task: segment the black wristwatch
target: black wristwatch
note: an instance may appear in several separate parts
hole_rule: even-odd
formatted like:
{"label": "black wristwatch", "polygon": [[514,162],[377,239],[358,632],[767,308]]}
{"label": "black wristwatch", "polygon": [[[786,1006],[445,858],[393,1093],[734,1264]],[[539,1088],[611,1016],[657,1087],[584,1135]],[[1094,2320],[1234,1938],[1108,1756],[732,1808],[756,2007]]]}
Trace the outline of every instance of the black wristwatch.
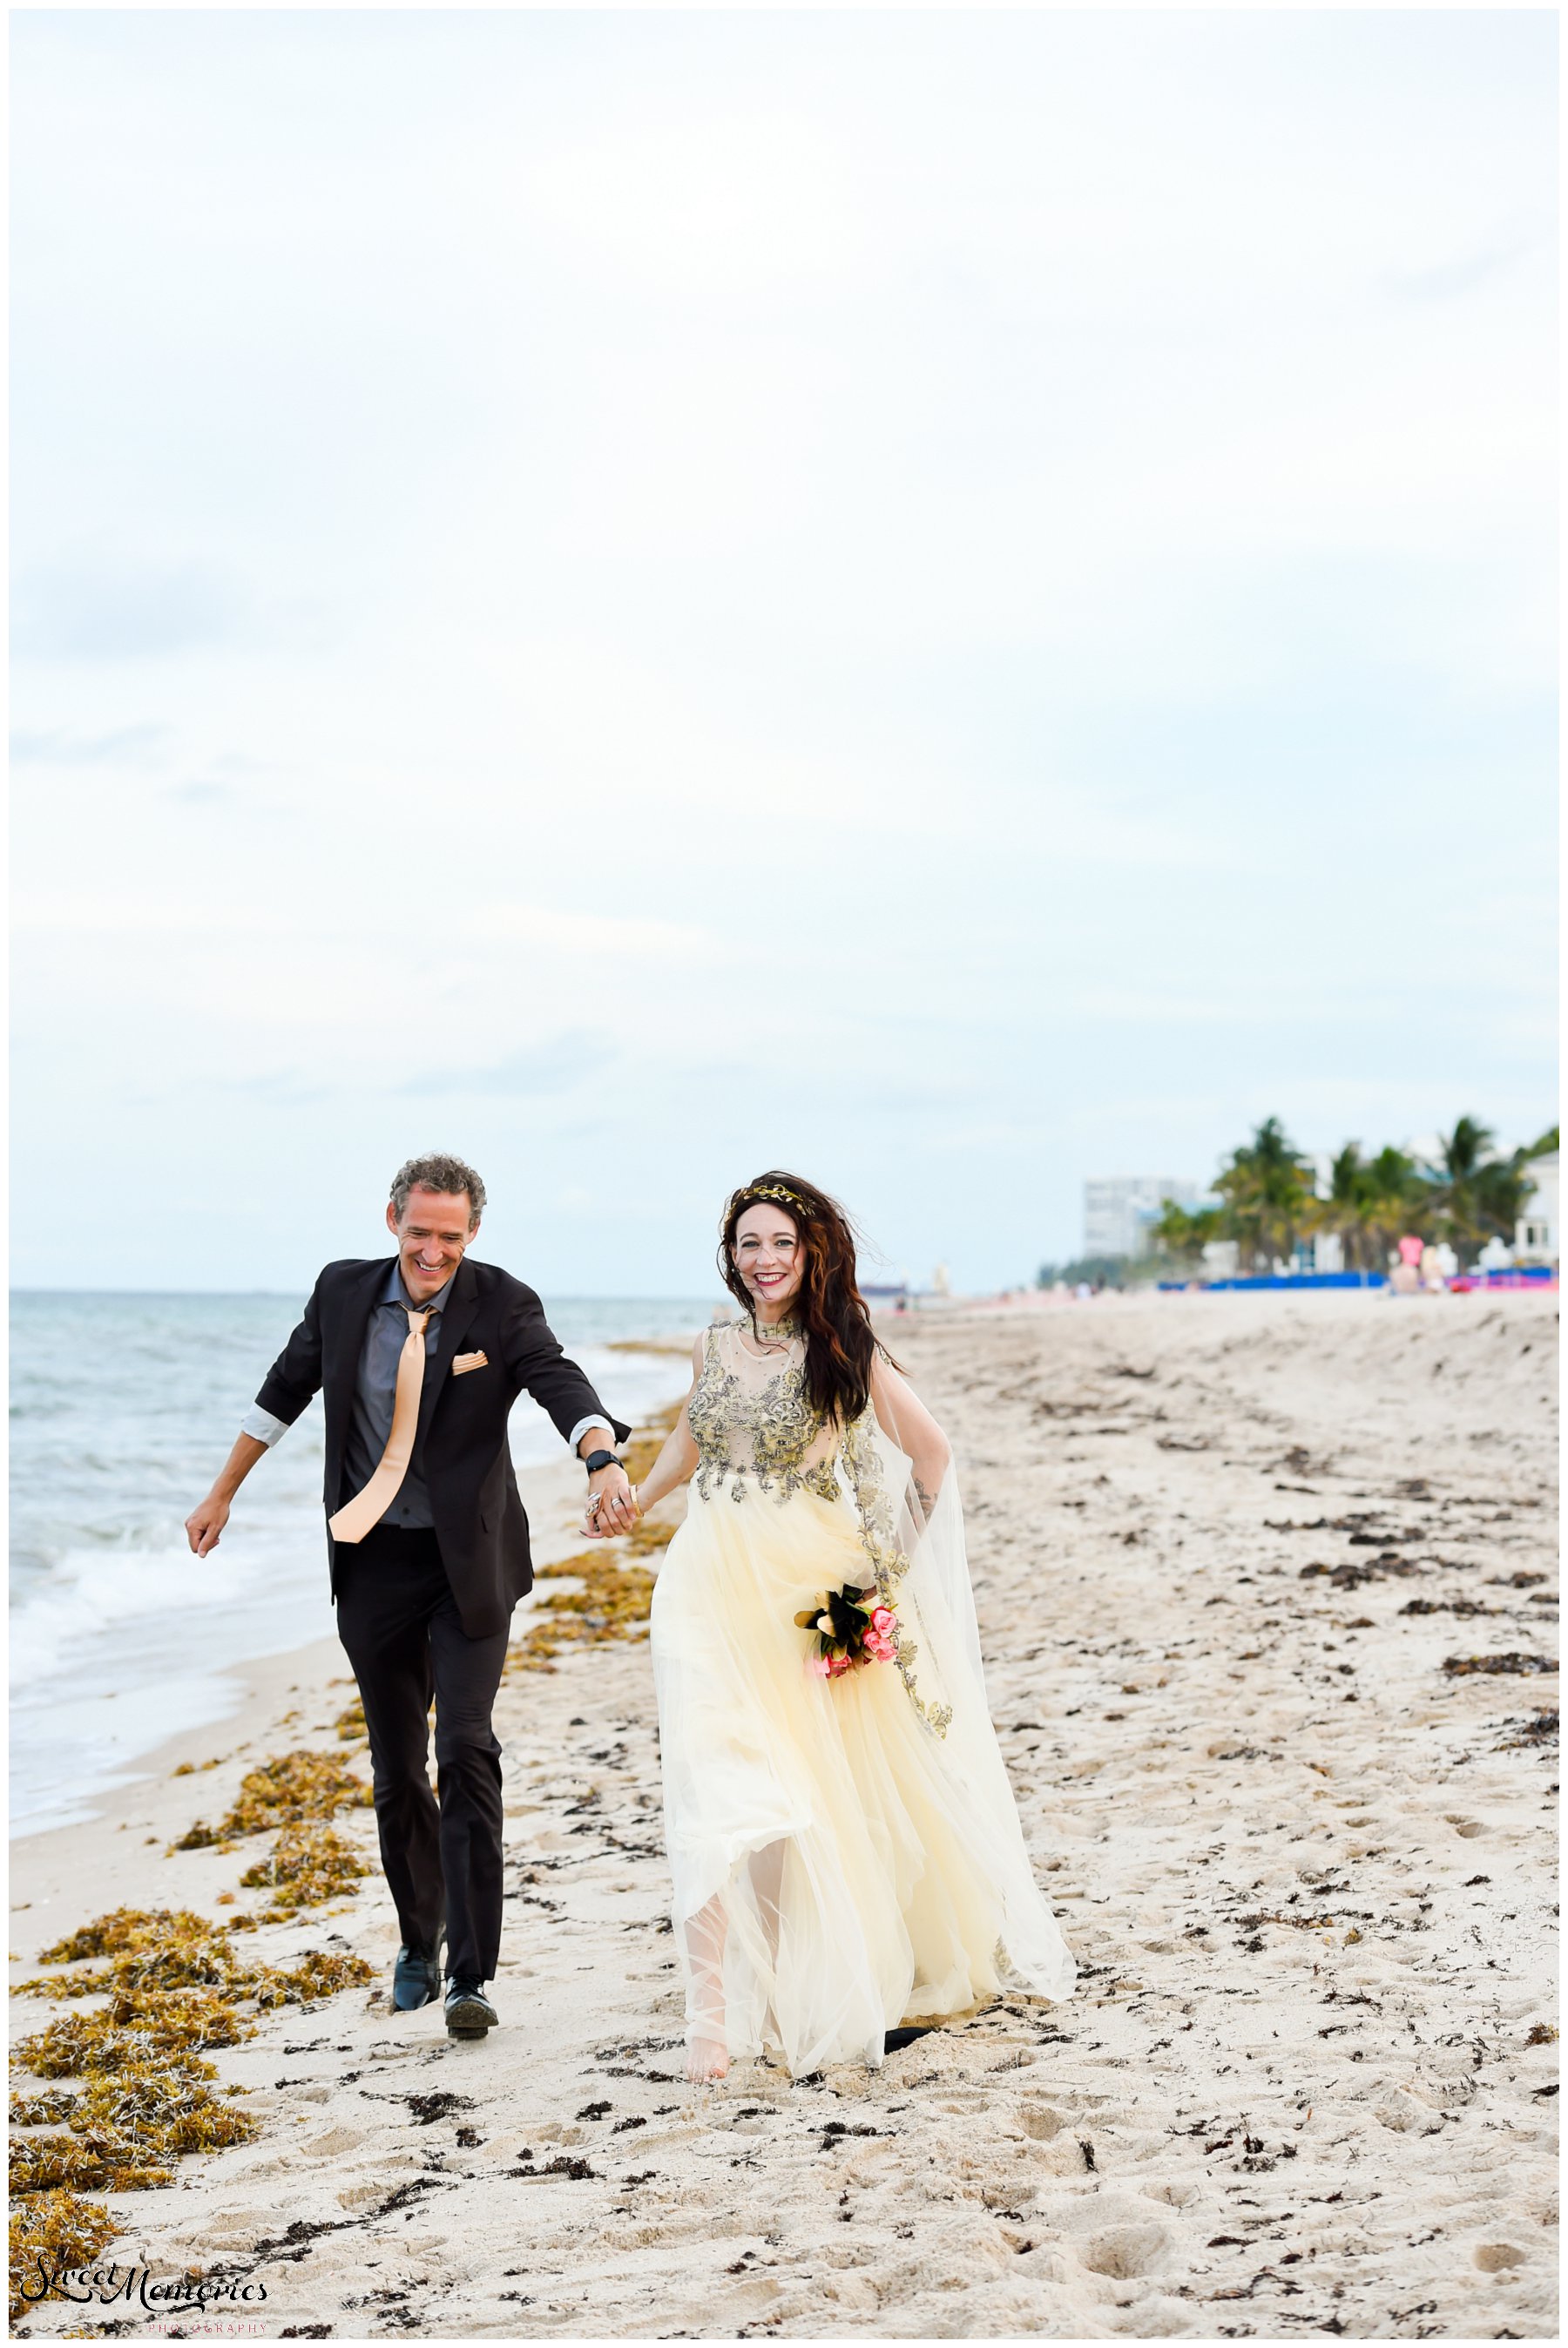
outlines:
{"label": "black wristwatch", "polygon": [[587,1473],[593,1474],[611,1465],[624,1468],[624,1463],[613,1450],[599,1448],[588,1455],[584,1463]]}

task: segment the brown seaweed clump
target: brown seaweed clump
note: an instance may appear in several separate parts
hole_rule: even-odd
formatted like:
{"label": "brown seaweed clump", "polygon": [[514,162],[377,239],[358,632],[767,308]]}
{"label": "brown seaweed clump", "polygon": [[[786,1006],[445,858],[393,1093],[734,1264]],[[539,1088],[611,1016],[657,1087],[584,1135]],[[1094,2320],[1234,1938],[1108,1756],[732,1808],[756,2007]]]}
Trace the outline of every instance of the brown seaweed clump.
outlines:
{"label": "brown seaweed clump", "polygon": [[200,1820],[170,1847],[174,1850],[204,1848],[311,1819],[329,1819],[341,1808],[369,1806],[374,1799],[371,1785],[335,1756],[306,1747],[273,1757],[245,1775],[233,1807],[216,1828]]}
{"label": "brown seaweed clump", "polygon": [[355,1883],[373,1871],[349,1843],[329,1825],[314,1824],[284,1828],[271,1854],[247,1869],[239,1879],[245,1888],[267,1888],[273,1895],[270,1904],[254,1915],[234,1920],[231,1930],[247,1930],[262,1923],[285,1921],[304,1907],[318,1905],[353,1892]]}
{"label": "brown seaweed clump", "polygon": [[[100,2206],[78,2200],[77,2189],[125,2191],[167,2185],[176,2159],[246,2141],[258,2125],[231,2101],[244,2090],[213,2091],[216,2067],[198,2050],[234,2043],[254,2031],[239,2008],[314,2003],[372,1978],[372,1968],[359,1957],[312,1950],[284,1967],[244,1961],[225,1927],[189,1910],[119,1909],[106,1914],[43,1952],[43,1962],[87,1968],[65,1978],[35,1977],[18,1985],[22,1993],[49,1996],[105,1995],[105,2009],[65,2015],[18,2043],[15,2059],[36,2078],[78,2080],[78,2088],[13,2096],[11,2190],[22,2202],[12,2225],[13,2291],[25,2266],[67,2268],[87,2263],[118,2230]],[[26,2302],[13,2296],[13,2318]]]}
{"label": "brown seaweed clump", "polygon": [[654,1579],[645,1569],[625,1561],[623,1544],[617,1543],[540,1569],[537,1580],[570,1579],[582,1584],[577,1591],[549,1592],[540,1598],[524,1637],[508,1653],[507,1669],[548,1671],[554,1668],[554,1658],[569,1646],[595,1644],[644,1635]]}
{"label": "brown seaweed clump", "polygon": [[622,1454],[626,1473],[633,1484],[641,1482],[651,1470],[667,1437],[678,1420],[682,1405],[677,1402],[651,1416],[645,1426],[638,1431]]}
{"label": "brown seaweed clump", "polygon": [[36,2278],[41,2289],[46,2275],[89,2266],[120,2230],[102,2204],[84,2200],[67,2189],[46,2189],[27,2197],[12,2211],[9,2229],[10,2318],[15,2323],[36,2297],[23,2288]]}
{"label": "brown seaweed clump", "polygon": [[58,2090],[46,2090],[43,2095],[28,2097],[13,2095],[10,2100],[9,2118],[12,2127],[52,2127],[65,2124],[77,2106],[77,2096]]}
{"label": "brown seaweed clump", "polygon": [[212,2093],[200,2073],[212,2074],[213,2065],[204,2064],[128,2066],[114,2076],[89,2076],[80,2095],[12,2098],[11,2121],[15,2129],[48,2128],[63,2117],[66,2132],[19,2135],[12,2141],[11,2191],[21,2195],[59,2188],[123,2191],[162,2186],[172,2180],[171,2159],[249,2140],[257,2133],[257,2122]]}
{"label": "brown seaweed clump", "polygon": [[18,2042],[14,2053],[19,2065],[39,2078],[72,2077],[87,2074],[112,2074],[140,2064],[176,2057],[196,2060],[201,2048],[229,2046],[254,2034],[254,2024],[245,2020],[231,2003],[210,1989],[115,1999],[108,2011],[67,2013]]}
{"label": "brown seaweed clump", "polygon": [[1494,1749],[1544,1748],[1555,1746],[1559,1737],[1559,1712],[1556,1708],[1538,1709],[1528,1719],[1510,1718],[1500,1725],[1505,1727],[1518,1730],[1517,1734],[1504,1737]]}
{"label": "brown seaweed clump", "polygon": [[256,1967],[251,1992],[260,2009],[276,2008],[292,2003],[309,2007],[350,1987],[361,1985],[374,1978],[374,1969],[357,1955],[340,1955],[323,1952],[309,1952],[294,1967]]}
{"label": "brown seaweed clump", "polygon": [[18,1993],[76,1997],[108,1992],[133,2003],[145,1993],[192,1988],[234,1990],[241,1966],[225,1931],[194,1911],[160,1910],[147,1911],[120,1907],[40,1952],[43,1963],[76,1965],[94,1957],[109,1957],[108,1967],[54,1980],[34,1977],[17,1984]]}
{"label": "brown seaweed clump", "polygon": [[[302,1909],[346,1895],[371,1869],[326,1822],[341,1808],[371,1805],[374,1789],[335,1755],[302,1748],[272,1758],[246,1775],[231,1812],[215,1827],[199,1820],[171,1847],[174,1850],[227,1846],[231,1838],[280,1829],[279,1840],[270,1859],[256,1863],[240,1879],[246,1887],[268,1887],[275,1895],[267,1907],[255,1915],[235,1920],[234,1929],[250,1930],[259,1923],[284,1921]],[[363,1711],[356,1703],[341,1715],[338,1725],[340,1737],[364,1733]],[[221,1904],[232,1904],[233,1893],[220,1894]]]}
{"label": "brown seaweed clump", "polygon": [[231,1929],[185,1910],[142,1911],[120,1908],[44,1952],[44,1962],[78,1962],[82,1957],[108,1953],[108,1965],[62,1979],[32,1978],[17,1985],[19,1993],[69,1997],[105,1993],[111,1999],[109,2013],[118,2024],[139,2023],[157,2016],[159,2002],[170,1993],[207,1989],[229,2005],[252,1999],[265,2007],[288,2003],[308,2003],[373,1977],[373,1969],[360,1958],[309,1952],[292,1967],[246,1962],[231,1942]]}
{"label": "brown seaweed clump", "polygon": [[672,1538],[676,1528],[666,1524],[652,1524],[640,1520],[625,1539],[627,1551],[635,1556],[656,1554],[667,1547]]}
{"label": "brown seaweed clump", "polygon": [[1453,1656],[1445,1659],[1442,1667],[1445,1673],[1454,1676],[1472,1674],[1505,1675],[1554,1674],[1559,1668],[1555,1659],[1538,1653],[1512,1651],[1500,1654]]}
{"label": "brown seaweed clump", "polygon": [[121,1907],[97,1919],[40,1952],[39,1962],[46,1965],[74,1964],[88,1959],[143,1951],[152,1943],[169,1939],[203,1940],[212,1929],[207,1919],[193,1911],[162,1910],[147,1911]]}
{"label": "brown seaweed clump", "polygon": [[123,2191],[157,2188],[173,2182],[173,2169],[148,2154],[144,2148],[102,2130],[78,2136],[67,2133],[13,2137],[10,2153],[10,2192],[15,2199],[48,2189]]}
{"label": "brown seaweed clump", "polygon": [[368,1731],[362,1699],[358,1696],[337,1716],[334,1725],[340,1742],[363,1741],[368,1738]]}
{"label": "brown seaweed clump", "polygon": [[[555,1658],[568,1648],[645,1636],[653,1584],[653,1575],[632,1560],[659,1553],[672,1538],[673,1527],[638,1522],[630,1534],[537,1570],[536,1581],[570,1580],[582,1585],[572,1591],[552,1591],[540,1597],[525,1633],[507,1656],[507,1670],[553,1670]],[[672,1404],[626,1447],[627,1473],[635,1483],[649,1472],[682,1406]]]}

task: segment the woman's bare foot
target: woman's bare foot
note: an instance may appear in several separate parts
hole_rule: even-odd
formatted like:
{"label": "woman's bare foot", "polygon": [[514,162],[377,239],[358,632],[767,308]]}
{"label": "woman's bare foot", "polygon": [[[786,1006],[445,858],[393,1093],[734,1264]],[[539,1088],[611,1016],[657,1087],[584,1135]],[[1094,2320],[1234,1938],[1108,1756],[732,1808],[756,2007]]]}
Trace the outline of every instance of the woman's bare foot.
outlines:
{"label": "woman's bare foot", "polygon": [[692,2084],[720,2079],[727,2074],[729,2064],[727,2047],[723,2040],[704,2032],[696,2032],[689,2038],[686,2063],[686,2076]]}
{"label": "woman's bare foot", "polygon": [[692,1974],[688,2015],[686,2079],[698,2084],[723,2077],[730,2067],[724,2025],[723,1962],[728,1921],[723,1900],[716,1895],[686,1924],[686,1946]]}

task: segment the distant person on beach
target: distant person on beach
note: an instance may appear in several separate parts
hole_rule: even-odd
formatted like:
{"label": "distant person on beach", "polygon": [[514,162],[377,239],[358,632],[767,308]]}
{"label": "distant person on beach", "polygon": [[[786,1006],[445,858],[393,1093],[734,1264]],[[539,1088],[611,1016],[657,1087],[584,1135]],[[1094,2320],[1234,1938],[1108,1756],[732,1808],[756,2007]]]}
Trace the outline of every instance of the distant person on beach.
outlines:
{"label": "distant person on beach", "polygon": [[[392,1982],[395,2007],[416,2009],[441,1995],[441,1943],[446,1941],[446,2027],[454,2037],[482,2036],[499,2018],[485,1987],[496,1975],[503,1919],[502,1751],[490,1718],[506,1657],[512,1609],[533,1584],[528,1528],[507,1444],[507,1415],[526,1388],[587,1465],[590,1509],[603,1532],[629,1530],[635,1520],[629,1482],[613,1447],[631,1431],[607,1413],[582,1371],[562,1354],[536,1292],[498,1267],[468,1259],[487,1196],[480,1177],[456,1157],[433,1155],[408,1159],[394,1179],[385,1220],[398,1245],[395,1256],[333,1262],[320,1273],[301,1321],[266,1378],[213,1488],[185,1521],[191,1551],[203,1558],[217,1545],[240,1484],[318,1392],[324,1391],[328,1560],[339,1632],[358,1682],[369,1736],[381,1856],[403,1938]],[[435,1697],[438,1799],[426,1776],[428,1710]]]}
{"label": "distant person on beach", "polygon": [[[641,1513],[685,1483],[690,1499],[654,1585],[651,1628],[675,1929],[686,1990],[688,2076],[719,2078],[734,2057],[775,2051],[797,2078],[845,2061],[877,2066],[903,2031],[970,2010],[1007,1991],[1056,2000],[1071,1995],[1077,1969],[1033,1875],[986,1698],[956,1481],[948,1443],[876,1336],[856,1282],[855,1240],[841,1208],[802,1178],[772,1170],[733,1193],[723,1216],[718,1265],[743,1316],[705,1329],[693,1348],[693,1381],[678,1421],[634,1500]],[[589,1533],[610,1530],[590,1503]]]}

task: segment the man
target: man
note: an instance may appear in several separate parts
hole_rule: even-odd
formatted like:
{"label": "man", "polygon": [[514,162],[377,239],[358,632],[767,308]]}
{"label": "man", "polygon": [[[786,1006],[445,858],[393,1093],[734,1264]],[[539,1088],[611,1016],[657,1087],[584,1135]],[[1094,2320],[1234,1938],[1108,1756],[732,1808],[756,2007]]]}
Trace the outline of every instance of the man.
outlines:
{"label": "man", "polygon": [[[447,1949],[446,2026],[453,2036],[482,2036],[499,2018],[485,1989],[497,1968],[502,1915],[503,1829],[500,1748],[490,1721],[516,1602],[532,1585],[528,1528],[506,1437],[510,1406],[526,1387],[586,1464],[597,1527],[619,1533],[636,1521],[629,1483],[613,1447],[631,1431],[607,1413],[580,1369],[562,1354],[535,1292],[497,1267],[467,1259],[487,1197],[479,1177],[457,1158],[434,1154],[408,1160],[395,1178],[385,1216],[396,1255],[331,1263],[320,1274],[301,1321],[269,1374],[212,1489],[185,1522],[191,1550],[203,1558],[216,1546],[242,1479],[322,1388],[324,1398],[329,1567],[340,1635],[354,1668],[368,1727],[381,1856],[401,1928],[393,2003],[415,2009],[440,1995],[442,1939]],[[439,1801],[426,1776],[427,1717],[434,1694]]]}

